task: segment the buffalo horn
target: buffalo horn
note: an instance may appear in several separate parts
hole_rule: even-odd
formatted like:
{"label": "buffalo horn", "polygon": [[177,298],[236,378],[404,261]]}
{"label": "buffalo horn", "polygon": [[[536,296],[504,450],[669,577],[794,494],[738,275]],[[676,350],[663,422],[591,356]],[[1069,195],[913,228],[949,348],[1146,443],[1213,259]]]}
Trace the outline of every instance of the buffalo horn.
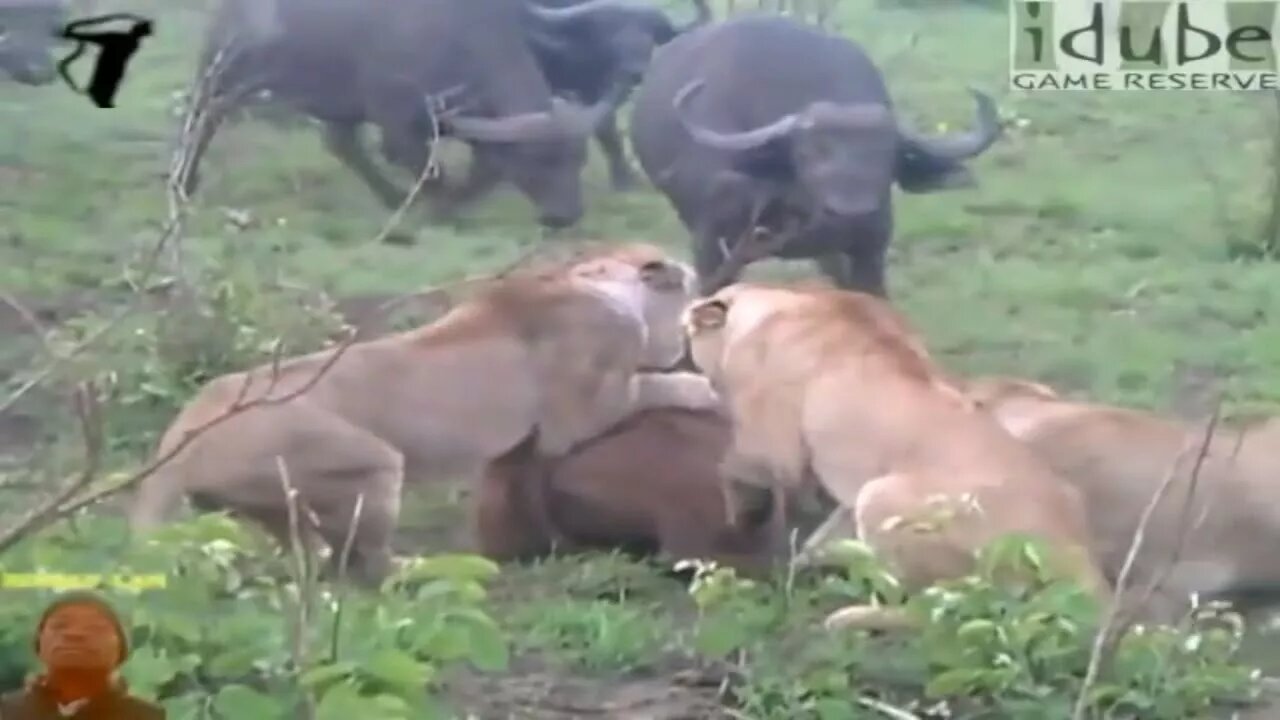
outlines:
{"label": "buffalo horn", "polygon": [[994,99],[974,88],[969,88],[977,103],[978,127],[973,130],[941,136],[926,136],[911,128],[903,127],[898,130],[905,140],[914,144],[928,154],[951,160],[961,160],[976,156],[992,145],[1002,133],[1003,129]]}

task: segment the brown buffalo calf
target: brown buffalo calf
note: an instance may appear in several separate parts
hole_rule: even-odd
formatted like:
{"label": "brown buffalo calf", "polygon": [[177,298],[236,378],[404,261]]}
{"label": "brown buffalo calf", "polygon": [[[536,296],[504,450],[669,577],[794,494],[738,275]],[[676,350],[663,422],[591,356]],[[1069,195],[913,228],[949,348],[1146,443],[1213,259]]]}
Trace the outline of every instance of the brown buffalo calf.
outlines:
{"label": "brown buffalo calf", "polygon": [[639,413],[615,429],[582,445],[556,463],[533,457],[530,442],[488,465],[473,498],[473,527],[479,551],[494,560],[525,560],[550,554],[554,538],[558,550],[619,549],[642,555],[660,555],[668,559],[707,558],[750,574],[765,572],[785,549],[785,502],[777,494],[769,507],[735,527],[728,522],[718,465],[732,433],[727,420],[713,412],[659,408]]}

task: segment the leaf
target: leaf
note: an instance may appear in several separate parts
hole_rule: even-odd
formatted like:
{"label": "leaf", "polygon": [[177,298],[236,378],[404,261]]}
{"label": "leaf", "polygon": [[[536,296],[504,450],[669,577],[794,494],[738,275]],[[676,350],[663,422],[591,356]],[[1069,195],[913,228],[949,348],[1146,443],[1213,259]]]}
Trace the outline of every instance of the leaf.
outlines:
{"label": "leaf", "polygon": [[998,629],[995,623],[989,620],[980,618],[969,621],[963,624],[957,629],[956,634],[959,639],[964,642],[984,642],[992,636],[997,634]]}
{"label": "leaf", "polygon": [[363,668],[371,676],[400,690],[417,690],[424,686],[430,674],[430,667],[399,650],[387,648],[377,653]]}
{"label": "leaf", "polygon": [[133,692],[146,699],[154,699],[155,690],[177,674],[179,670],[165,658],[158,654],[155,646],[147,645],[135,649],[130,655],[129,662],[122,668],[122,674]]}
{"label": "leaf", "polygon": [[991,672],[985,669],[956,669],[944,672],[931,679],[925,689],[926,695],[931,698],[942,698],[966,694],[975,688],[980,688],[986,684],[981,681]]}
{"label": "leaf", "polygon": [[257,720],[280,720],[284,714],[284,709],[278,700],[245,685],[235,684],[222,687],[214,698],[213,707],[219,715],[228,718],[241,718]]}
{"label": "leaf", "polygon": [[491,578],[499,573],[499,566],[492,561],[480,556],[464,554],[442,554],[433,556],[413,559],[398,575],[398,580],[411,581],[432,578],[445,578],[457,581],[483,581]]}
{"label": "leaf", "polygon": [[506,669],[510,660],[510,652],[508,644],[500,629],[495,627],[475,627],[471,634],[471,653],[470,658],[477,668],[483,671],[498,672]]}
{"label": "leaf", "polygon": [[814,710],[819,720],[843,720],[857,716],[848,700],[833,698],[828,697],[817,700],[814,705]]}
{"label": "leaf", "polygon": [[198,720],[201,706],[205,699],[203,693],[198,691],[181,696],[165,700],[162,704],[166,714],[166,720]]}
{"label": "leaf", "polygon": [[353,663],[349,661],[340,661],[335,663],[327,663],[311,668],[300,675],[299,682],[306,687],[313,687],[337,678],[348,676],[356,670]]}
{"label": "leaf", "polygon": [[326,690],[316,708],[316,720],[355,720],[359,718],[376,718],[380,716],[370,711],[376,706],[370,699],[362,697],[354,685],[349,681],[333,684]]}

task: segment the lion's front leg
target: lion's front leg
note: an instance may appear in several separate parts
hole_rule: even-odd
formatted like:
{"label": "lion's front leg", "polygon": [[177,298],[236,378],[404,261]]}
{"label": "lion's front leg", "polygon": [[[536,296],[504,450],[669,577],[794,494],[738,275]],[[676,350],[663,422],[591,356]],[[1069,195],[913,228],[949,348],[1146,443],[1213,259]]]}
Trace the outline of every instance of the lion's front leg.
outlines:
{"label": "lion's front leg", "polygon": [[736,447],[730,446],[719,464],[719,471],[727,516],[730,524],[735,527],[747,525],[767,512],[772,505],[774,488],[782,484],[767,459],[740,452]]}

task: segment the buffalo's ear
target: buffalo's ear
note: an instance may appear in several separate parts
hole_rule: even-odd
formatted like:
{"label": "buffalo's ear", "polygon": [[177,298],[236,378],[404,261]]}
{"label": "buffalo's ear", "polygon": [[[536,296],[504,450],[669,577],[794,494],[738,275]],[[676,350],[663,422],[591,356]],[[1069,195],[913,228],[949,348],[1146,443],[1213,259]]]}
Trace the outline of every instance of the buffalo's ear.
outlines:
{"label": "buffalo's ear", "polygon": [[709,299],[696,302],[690,306],[687,315],[687,324],[695,331],[717,330],[723,328],[727,321],[728,305],[724,301],[716,299]]}

